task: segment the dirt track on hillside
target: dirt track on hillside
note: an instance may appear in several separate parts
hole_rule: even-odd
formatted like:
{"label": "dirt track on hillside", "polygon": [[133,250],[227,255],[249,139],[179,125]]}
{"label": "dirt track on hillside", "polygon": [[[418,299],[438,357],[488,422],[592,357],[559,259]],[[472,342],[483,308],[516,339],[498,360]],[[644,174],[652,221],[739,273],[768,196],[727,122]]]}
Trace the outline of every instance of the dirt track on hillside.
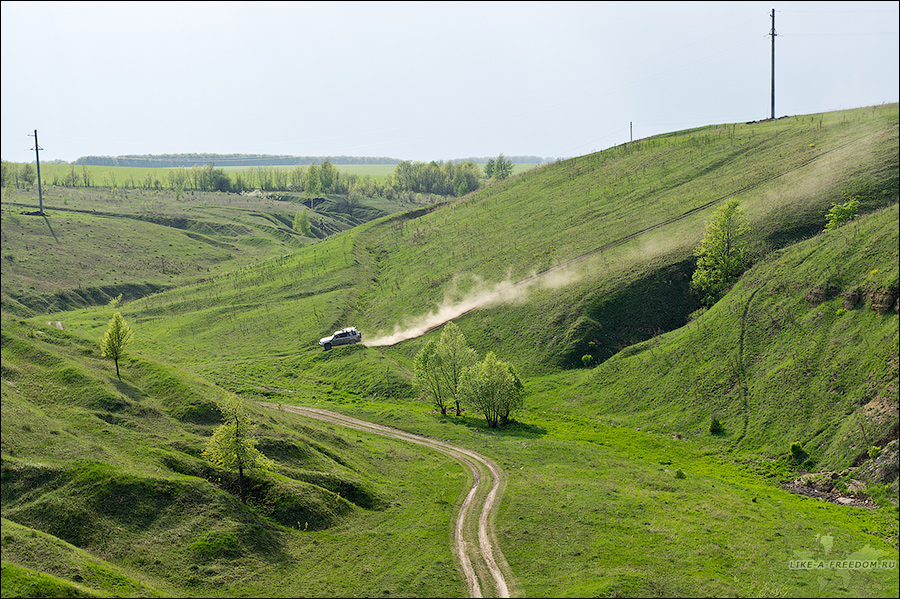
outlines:
{"label": "dirt track on hillside", "polygon": [[[483,597],[486,591],[490,596],[509,597],[509,590],[504,573],[510,570],[496,544],[491,515],[499,505],[500,496],[505,483],[505,474],[496,464],[470,450],[389,427],[356,419],[345,415],[321,409],[259,402],[263,406],[275,409],[281,409],[330,423],[422,445],[443,453],[457,460],[470,469],[473,476],[473,484],[459,510],[454,529],[454,544],[461,568],[466,579],[470,597]],[[467,524],[477,517],[477,527]],[[473,537],[473,530],[477,530],[477,539]]]}

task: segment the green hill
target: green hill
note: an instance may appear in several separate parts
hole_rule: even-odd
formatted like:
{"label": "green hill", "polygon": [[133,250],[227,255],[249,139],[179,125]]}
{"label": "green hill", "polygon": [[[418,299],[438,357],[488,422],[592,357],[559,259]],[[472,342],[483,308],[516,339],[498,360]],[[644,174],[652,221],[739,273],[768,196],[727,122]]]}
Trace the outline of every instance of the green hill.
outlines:
{"label": "green hill", "polygon": [[[251,407],[263,452],[277,463],[272,472],[254,474],[250,505],[237,501],[233,475],[213,471],[198,455],[219,419],[214,405],[228,397],[325,407],[473,448],[500,463],[510,477],[496,525],[500,545],[515,576],[517,594],[547,596],[896,595],[896,569],[797,571],[786,564],[801,555],[822,555],[821,536],[834,539],[826,554],[897,557],[896,466],[870,475],[872,446],[896,452],[898,391],[898,105],[685,130],[534,169],[458,200],[382,216],[323,239],[254,244],[250,232],[221,260],[198,254],[202,276],[174,276],[162,293],[145,269],[117,268],[113,249],[104,263],[111,279],[103,296],[66,311],[20,298],[69,294],[86,285],[72,276],[46,291],[57,260],[87,264],[88,228],[157,219],[147,204],[122,202],[102,215],[79,211],[79,226],[43,233],[40,258],[28,252],[41,220],[3,213],[4,288],[8,265],[27,262],[34,292],[3,293],[3,596],[30,593],[14,583],[44,572],[78,592],[130,595],[456,596],[466,592],[449,547],[450,513],[463,497],[466,475],[450,461],[417,449],[329,428],[280,411]],[[527,387],[526,407],[510,428],[491,432],[472,414],[442,417],[419,399],[410,374],[412,357],[451,318],[481,356],[490,351],[517,366]],[[704,311],[690,289],[694,250],[714,207],[736,197],[750,220],[754,264],[722,301]],[[226,243],[231,232],[210,229],[194,249],[196,230],[119,228],[121,242],[165,255],[168,242],[187,265],[200,248]],[[105,303],[123,288],[135,289],[119,308],[136,334],[119,383],[97,344],[114,310]],[[841,491],[863,481],[870,508],[839,505],[788,493],[780,483],[817,470]],[[184,211],[238,224],[254,214],[218,198]],[[859,199],[863,217],[824,233],[825,211],[849,197]],[[350,324],[362,330],[367,345],[320,350],[318,337]],[[101,580],[85,577],[86,564],[115,573]],[[803,461],[791,455],[791,443],[802,443]],[[66,543],[86,554],[65,558]],[[53,551],[34,548],[54,536]]]}

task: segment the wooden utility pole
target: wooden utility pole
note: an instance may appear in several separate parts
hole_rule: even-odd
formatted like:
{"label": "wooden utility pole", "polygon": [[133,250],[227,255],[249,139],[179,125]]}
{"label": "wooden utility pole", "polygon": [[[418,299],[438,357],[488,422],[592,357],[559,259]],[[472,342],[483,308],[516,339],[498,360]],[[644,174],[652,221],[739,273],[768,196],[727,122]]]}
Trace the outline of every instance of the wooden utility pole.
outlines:
{"label": "wooden utility pole", "polygon": [[775,9],[772,9],[771,14],[772,24],[770,36],[771,34],[771,119],[775,119],[775,38],[777,34],[775,27]]}
{"label": "wooden utility pole", "polygon": [[36,159],[37,175],[37,179],[39,191],[39,214],[44,215],[43,211],[42,198],[41,177],[40,173],[39,150],[41,149],[38,143],[38,139],[37,130],[34,130],[35,145]]}

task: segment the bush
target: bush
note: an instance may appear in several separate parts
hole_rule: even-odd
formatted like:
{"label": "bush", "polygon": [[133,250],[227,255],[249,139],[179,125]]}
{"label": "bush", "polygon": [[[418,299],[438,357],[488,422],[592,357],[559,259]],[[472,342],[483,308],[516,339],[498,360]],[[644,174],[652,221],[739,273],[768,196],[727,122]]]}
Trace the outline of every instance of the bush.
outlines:
{"label": "bush", "polygon": [[675,478],[678,479],[685,479],[686,477],[685,473],[680,469],[678,469],[675,473]]}
{"label": "bush", "polygon": [[592,363],[593,359],[592,355],[587,354],[582,356],[581,360],[583,365],[587,368]]}
{"label": "bush", "polygon": [[710,422],[709,429],[710,434],[719,435],[724,434],[725,430],[722,424],[716,417],[712,417]]}
{"label": "bush", "polygon": [[857,198],[850,198],[847,202],[839,204],[834,202],[826,217],[826,229],[834,229],[858,217],[859,202]]}
{"label": "bush", "polygon": [[874,459],[876,459],[881,453],[881,448],[877,446],[871,446],[868,450],[868,454],[869,458]]}
{"label": "bush", "polygon": [[808,453],[804,450],[802,444],[799,442],[793,442],[790,447],[790,451],[793,459],[796,464],[800,464],[804,462],[808,457]]}

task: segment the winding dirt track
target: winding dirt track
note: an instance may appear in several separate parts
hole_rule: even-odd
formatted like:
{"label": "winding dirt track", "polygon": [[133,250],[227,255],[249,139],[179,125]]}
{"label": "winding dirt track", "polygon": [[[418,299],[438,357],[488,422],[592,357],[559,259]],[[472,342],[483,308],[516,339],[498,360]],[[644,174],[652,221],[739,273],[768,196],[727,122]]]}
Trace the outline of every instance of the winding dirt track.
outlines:
{"label": "winding dirt track", "polygon": [[[461,567],[466,579],[470,597],[484,597],[483,591],[491,596],[509,597],[509,590],[504,573],[510,571],[500,550],[496,547],[491,515],[498,506],[506,478],[504,472],[490,460],[470,450],[432,439],[389,427],[356,419],[342,414],[315,408],[259,402],[262,406],[275,409],[281,409],[330,423],[426,446],[456,459],[471,470],[473,477],[472,487],[460,507],[454,529],[454,545]],[[473,523],[477,515],[477,528]]]}

